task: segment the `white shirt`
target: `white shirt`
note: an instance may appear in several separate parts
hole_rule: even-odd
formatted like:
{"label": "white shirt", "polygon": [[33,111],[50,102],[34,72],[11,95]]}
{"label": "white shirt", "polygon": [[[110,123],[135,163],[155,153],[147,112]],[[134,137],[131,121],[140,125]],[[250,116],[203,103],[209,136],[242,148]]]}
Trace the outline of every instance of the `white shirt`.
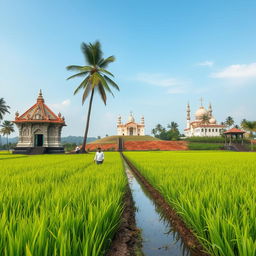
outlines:
{"label": "white shirt", "polygon": [[101,152],[96,152],[94,159],[94,160],[99,161],[103,161],[104,159],[104,154],[101,150]]}

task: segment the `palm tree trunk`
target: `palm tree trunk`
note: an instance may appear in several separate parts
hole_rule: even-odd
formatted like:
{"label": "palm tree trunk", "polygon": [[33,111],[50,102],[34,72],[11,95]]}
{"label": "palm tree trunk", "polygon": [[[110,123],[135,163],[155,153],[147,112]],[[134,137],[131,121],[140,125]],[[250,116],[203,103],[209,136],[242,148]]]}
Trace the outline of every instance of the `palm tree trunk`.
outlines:
{"label": "palm tree trunk", "polygon": [[8,138],[8,134],[7,137],[7,148],[9,152],[9,145]]}
{"label": "palm tree trunk", "polygon": [[253,151],[253,132],[251,130],[250,134],[251,140],[251,151]]}
{"label": "palm tree trunk", "polygon": [[94,89],[92,89],[91,95],[90,99],[88,112],[87,117],[86,129],[85,130],[84,138],[81,150],[82,153],[85,153],[86,151],[85,147],[86,147],[87,136],[88,134],[89,126],[91,111],[92,104],[94,93]]}

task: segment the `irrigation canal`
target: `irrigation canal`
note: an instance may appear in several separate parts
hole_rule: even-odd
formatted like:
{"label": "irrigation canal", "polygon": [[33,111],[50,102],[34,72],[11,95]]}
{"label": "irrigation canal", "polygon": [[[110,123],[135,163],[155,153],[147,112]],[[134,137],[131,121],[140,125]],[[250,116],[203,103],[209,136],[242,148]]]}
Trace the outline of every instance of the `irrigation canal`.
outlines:
{"label": "irrigation canal", "polygon": [[162,213],[161,209],[155,204],[153,200],[133,173],[128,165],[124,159],[124,164],[129,183],[129,185],[135,205],[136,210],[135,214],[136,226],[141,230],[142,246],[141,250],[144,256],[191,256],[191,254],[182,241],[177,233],[173,231],[171,223],[166,219]]}

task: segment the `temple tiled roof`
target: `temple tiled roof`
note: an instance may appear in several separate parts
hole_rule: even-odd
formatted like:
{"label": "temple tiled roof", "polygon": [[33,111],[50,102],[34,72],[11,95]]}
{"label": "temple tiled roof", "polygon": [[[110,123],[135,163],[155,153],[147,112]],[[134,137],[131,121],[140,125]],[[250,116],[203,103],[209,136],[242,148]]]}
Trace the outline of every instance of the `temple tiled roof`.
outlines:
{"label": "temple tiled roof", "polygon": [[57,116],[44,102],[44,99],[42,95],[42,91],[40,90],[36,103],[24,113],[21,115],[18,114],[20,113],[16,113],[16,115],[14,123],[24,123],[29,122],[40,123],[44,122],[45,123],[58,123],[64,125],[65,125],[65,120],[63,116],[59,113]]}

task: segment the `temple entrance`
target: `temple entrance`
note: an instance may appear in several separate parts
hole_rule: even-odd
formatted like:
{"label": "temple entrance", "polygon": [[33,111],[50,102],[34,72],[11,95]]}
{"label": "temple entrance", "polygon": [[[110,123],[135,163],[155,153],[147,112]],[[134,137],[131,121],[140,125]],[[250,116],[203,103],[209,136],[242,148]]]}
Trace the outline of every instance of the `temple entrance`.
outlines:
{"label": "temple entrance", "polygon": [[43,134],[36,134],[35,137],[35,146],[38,147],[42,147],[43,145]]}
{"label": "temple entrance", "polygon": [[129,135],[131,135],[132,137],[133,133],[133,128],[131,128],[133,127],[129,128]]}

